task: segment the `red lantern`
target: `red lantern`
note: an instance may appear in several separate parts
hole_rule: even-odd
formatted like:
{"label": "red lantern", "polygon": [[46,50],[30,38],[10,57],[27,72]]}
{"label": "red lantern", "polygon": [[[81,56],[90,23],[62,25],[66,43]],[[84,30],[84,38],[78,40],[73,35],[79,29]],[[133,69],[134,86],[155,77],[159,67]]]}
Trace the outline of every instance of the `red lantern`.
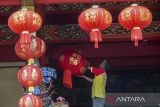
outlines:
{"label": "red lantern", "polygon": [[36,86],[41,83],[43,75],[41,69],[36,66],[32,65],[27,65],[23,67],[18,71],[18,72],[17,76],[20,83],[21,84],[25,87],[29,88],[32,87]]}
{"label": "red lantern", "polygon": [[63,83],[66,87],[71,88],[72,88],[72,82],[71,78],[72,74],[76,76],[80,76],[83,75],[84,71],[85,73],[86,67],[86,60],[82,54],[80,52],[76,51],[67,51],[63,53],[59,58],[59,64],[60,66],[64,71]]}
{"label": "red lantern", "polygon": [[19,100],[18,107],[42,107],[43,104],[41,99],[40,98],[40,97],[30,94],[24,96]]}
{"label": "red lantern", "polygon": [[93,7],[86,10],[81,13],[78,20],[79,22],[80,27],[85,30],[90,32],[90,38],[91,42],[95,42],[95,48],[98,48],[98,42],[102,41],[101,33],[100,31],[105,29],[111,25],[112,21],[112,17],[109,11],[105,10],[107,9],[99,8],[96,4],[95,6],[91,6]]}
{"label": "red lantern", "polygon": [[15,51],[17,55],[18,56],[23,59],[25,60],[32,59],[30,58],[34,59],[39,57],[43,55],[45,51],[46,47],[44,41],[41,39],[37,37],[32,37],[32,40],[30,44],[22,44],[21,45],[20,40],[18,40],[15,46]]}
{"label": "red lantern", "polygon": [[134,4],[132,5],[131,6],[126,8],[120,12],[118,19],[119,19],[119,23],[124,27],[127,29],[132,30],[131,33],[131,40],[134,41],[135,41],[135,46],[138,46],[138,42],[140,39],[141,41],[143,37],[142,36],[142,31],[140,31],[146,27],[151,24],[152,20],[152,14],[149,9],[146,9],[148,8],[141,6],[136,5],[138,4]]}
{"label": "red lantern", "polygon": [[31,42],[31,38],[30,33],[37,32],[35,31],[39,30],[42,24],[42,20],[41,16],[37,13],[36,13],[33,11],[26,10],[22,9],[21,11],[18,11],[14,13],[9,17],[8,21],[8,25],[12,31],[16,33],[21,34],[20,41],[20,43],[29,43]]}

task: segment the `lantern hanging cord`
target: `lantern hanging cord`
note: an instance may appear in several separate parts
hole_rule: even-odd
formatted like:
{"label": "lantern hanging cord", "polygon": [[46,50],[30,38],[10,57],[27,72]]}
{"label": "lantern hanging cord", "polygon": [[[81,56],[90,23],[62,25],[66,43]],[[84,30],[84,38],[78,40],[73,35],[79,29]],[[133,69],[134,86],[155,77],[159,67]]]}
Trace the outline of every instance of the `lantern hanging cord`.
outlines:
{"label": "lantern hanging cord", "polygon": [[134,3],[136,3],[136,0],[134,0]]}
{"label": "lantern hanging cord", "polygon": [[96,2],[96,0],[94,0],[94,5]]}
{"label": "lantern hanging cord", "polygon": [[24,7],[25,9],[26,3],[25,5],[25,0],[22,0],[22,7]]}

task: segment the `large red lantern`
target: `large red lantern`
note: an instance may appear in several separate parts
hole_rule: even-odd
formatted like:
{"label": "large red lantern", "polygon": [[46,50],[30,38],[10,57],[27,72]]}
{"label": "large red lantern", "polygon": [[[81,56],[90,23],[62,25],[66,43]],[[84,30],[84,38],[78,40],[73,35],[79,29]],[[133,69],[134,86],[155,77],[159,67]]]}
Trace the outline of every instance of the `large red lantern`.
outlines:
{"label": "large red lantern", "polygon": [[131,6],[126,8],[120,12],[118,19],[119,19],[119,23],[124,27],[130,30],[131,30],[131,40],[134,41],[135,41],[135,46],[138,46],[138,41],[143,39],[142,35],[142,31],[140,31],[146,27],[151,24],[152,20],[152,14],[149,9],[146,9],[148,8],[141,6],[136,5],[138,4],[132,4]]}
{"label": "large red lantern", "polygon": [[41,39],[37,37],[34,37],[33,35],[31,43],[27,44],[22,44],[21,45],[20,40],[18,40],[15,46],[15,50],[17,55],[21,58],[25,60],[32,59],[30,58],[34,59],[39,57],[43,55],[45,51],[46,47],[44,41]]}
{"label": "large red lantern", "polygon": [[109,11],[105,10],[107,9],[100,8],[96,5],[92,6],[92,8],[90,8],[82,12],[79,17],[78,21],[81,28],[85,30],[90,32],[90,38],[91,42],[95,42],[95,48],[98,48],[98,42],[102,41],[101,33],[100,31],[105,29],[111,25],[112,21],[112,17]]}
{"label": "large red lantern", "polygon": [[84,71],[85,73],[87,62],[86,64],[86,60],[85,58],[80,52],[76,51],[67,51],[63,53],[59,58],[59,64],[60,66],[64,71],[63,83],[66,87],[71,88],[72,88],[72,80],[71,78],[72,74],[76,76],[80,76],[83,75]]}
{"label": "large red lantern", "polygon": [[27,43],[31,42],[31,38],[30,33],[37,32],[35,31],[39,30],[42,24],[42,20],[41,16],[37,13],[33,12],[35,11],[31,11],[24,9],[20,10],[22,11],[18,11],[14,13],[9,17],[8,21],[8,25],[9,27],[12,31],[21,35],[20,39],[20,43]]}
{"label": "large red lantern", "polygon": [[43,104],[41,99],[40,98],[40,97],[30,94],[24,96],[19,100],[18,107],[42,107]]}
{"label": "large red lantern", "polygon": [[36,66],[32,65],[27,65],[23,67],[18,71],[18,72],[17,76],[20,84],[22,84],[24,87],[31,88],[38,85],[42,82],[42,79],[43,75],[41,69]]}

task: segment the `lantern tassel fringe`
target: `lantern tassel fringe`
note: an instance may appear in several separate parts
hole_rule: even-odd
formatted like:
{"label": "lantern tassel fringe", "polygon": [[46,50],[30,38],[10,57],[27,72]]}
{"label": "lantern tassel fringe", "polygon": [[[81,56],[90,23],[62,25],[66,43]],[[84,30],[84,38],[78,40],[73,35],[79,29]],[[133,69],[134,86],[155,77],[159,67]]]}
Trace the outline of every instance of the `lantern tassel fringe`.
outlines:
{"label": "lantern tassel fringe", "polygon": [[23,31],[20,36],[20,43],[22,44],[26,44],[24,43],[28,44],[26,43],[31,43],[32,40],[29,32],[27,31]]}
{"label": "lantern tassel fringe", "polygon": [[98,46],[98,42],[101,42],[102,40],[101,31],[100,33],[99,29],[92,29],[92,31],[90,33],[90,40],[91,42],[95,42],[95,48],[96,48],[100,47]]}
{"label": "lantern tassel fringe", "polygon": [[143,39],[142,35],[142,31],[141,31],[140,27],[134,27],[131,32],[131,40],[135,42],[135,46],[137,47],[138,45],[138,41]]}
{"label": "lantern tassel fringe", "polygon": [[65,87],[72,89],[72,74],[70,70],[65,70],[63,76],[63,83]]}

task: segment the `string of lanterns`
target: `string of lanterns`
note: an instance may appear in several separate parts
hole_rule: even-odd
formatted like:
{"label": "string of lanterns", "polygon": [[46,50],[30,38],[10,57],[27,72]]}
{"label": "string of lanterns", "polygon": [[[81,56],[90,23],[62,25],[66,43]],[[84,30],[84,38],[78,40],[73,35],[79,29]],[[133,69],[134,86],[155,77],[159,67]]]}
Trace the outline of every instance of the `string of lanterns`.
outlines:
{"label": "string of lanterns", "polygon": [[8,24],[10,29],[14,32],[20,34],[20,40],[18,40],[15,46],[15,51],[17,55],[18,56],[23,59],[26,60],[28,60],[28,64],[20,69],[18,72],[17,76],[20,84],[24,87],[26,87],[28,93],[19,100],[18,107],[42,107],[42,100],[37,96],[32,94],[34,91],[34,87],[38,85],[42,82],[43,75],[41,69],[37,66],[34,63],[34,59],[39,57],[43,55],[45,51],[46,47],[44,41],[41,39],[37,37],[32,35],[32,33],[37,31],[41,26],[42,24],[42,20],[39,14],[34,12],[35,11],[31,11],[24,9],[21,10],[14,13],[9,17]]}
{"label": "string of lanterns", "polygon": [[[138,41],[143,39],[141,30],[142,30],[146,27],[150,25],[152,21],[152,14],[149,9],[145,8],[147,7],[140,6],[137,4],[132,4],[131,6],[126,8],[121,11],[118,18],[119,20],[120,25],[127,29],[131,30],[131,40],[134,41],[135,41],[135,46],[138,46]],[[79,17],[78,21],[81,28],[85,30],[90,32],[90,38],[91,42],[95,42],[95,48],[98,48],[98,42],[101,42],[102,40],[102,39],[100,31],[104,30],[105,29],[111,25],[112,21],[112,17],[110,13],[110,12],[103,8],[99,8],[96,4],[95,6],[92,6],[92,8],[90,8],[82,12]]]}

